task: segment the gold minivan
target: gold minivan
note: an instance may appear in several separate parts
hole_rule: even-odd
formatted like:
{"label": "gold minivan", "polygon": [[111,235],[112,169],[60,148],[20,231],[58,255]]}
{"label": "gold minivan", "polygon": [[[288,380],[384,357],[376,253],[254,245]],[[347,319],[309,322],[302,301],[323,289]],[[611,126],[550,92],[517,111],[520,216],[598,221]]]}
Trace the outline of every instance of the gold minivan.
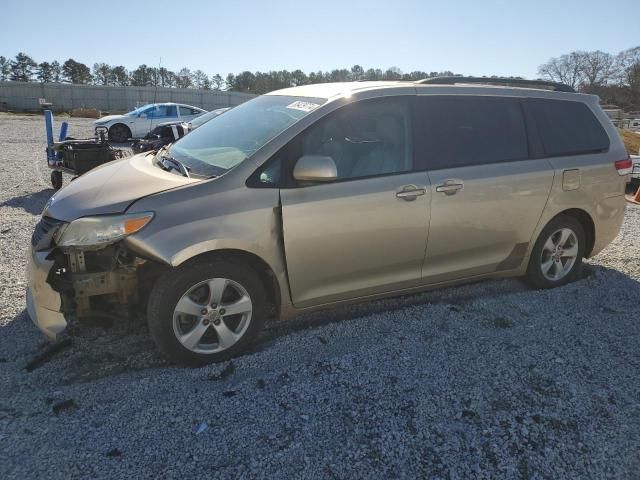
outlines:
{"label": "gold minivan", "polygon": [[267,317],[282,319],[315,309],[487,278],[525,276],[536,289],[563,285],[577,277],[583,259],[601,251],[618,233],[624,215],[624,190],[632,164],[616,131],[593,95],[578,94],[564,85],[542,82],[454,77],[414,82],[357,82],[299,86],[260,96],[220,115],[167,148],[141,154],[94,169],[56,193],[47,204],[32,239],[29,255],[27,305],[32,320],[50,339],[97,310],[123,315],[145,304],[150,332],[161,351],[176,363],[199,364],[226,359],[239,353],[258,335]]}

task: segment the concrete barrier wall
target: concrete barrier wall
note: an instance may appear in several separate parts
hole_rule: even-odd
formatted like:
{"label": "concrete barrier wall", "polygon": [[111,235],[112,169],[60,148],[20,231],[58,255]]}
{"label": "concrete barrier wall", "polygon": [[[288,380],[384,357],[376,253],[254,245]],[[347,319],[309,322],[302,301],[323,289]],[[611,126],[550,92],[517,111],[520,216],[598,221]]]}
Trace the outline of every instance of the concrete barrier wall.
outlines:
{"label": "concrete barrier wall", "polygon": [[238,105],[254,97],[252,94],[207,90],[167,88],[141,87],[128,86],[124,87],[117,87],[55,83],[0,82],[0,106],[10,110],[23,111],[40,110],[39,99],[43,98],[52,105],[54,111],[70,111],[75,108],[93,108],[103,111],[114,112],[129,111],[142,104],[157,102],[170,102],[183,103],[203,108],[207,110]]}

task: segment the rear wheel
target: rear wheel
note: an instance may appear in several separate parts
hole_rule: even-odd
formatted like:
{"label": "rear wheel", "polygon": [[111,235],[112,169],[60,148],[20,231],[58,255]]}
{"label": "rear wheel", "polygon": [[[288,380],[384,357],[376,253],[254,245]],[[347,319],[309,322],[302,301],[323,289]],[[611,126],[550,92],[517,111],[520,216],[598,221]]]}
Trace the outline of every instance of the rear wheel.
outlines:
{"label": "rear wheel", "polygon": [[199,365],[228,359],[240,353],[252,342],[263,327],[266,310],[265,292],[257,274],[247,267],[224,259],[216,259],[203,262],[191,262],[168,272],[160,278],[150,294],[148,306],[148,322],[151,335],[161,351],[174,362],[192,365]]}
{"label": "rear wheel", "polygon": [[581,270],[585,244],[585,234],[582,225],[574,217],[562,215],[552,220],[542,231],[536,243],[532,252],[527,273],[527,281],[536,288],[550,288],[566,284],[576,279]]}
{"label": "rear wheel", "polygon": [[131,131],[126,125],[118,123],[109,128],[108,135],[109,140],[116,143],[122,143],[126,142],[131,136]]}
{"label": "rear wheel", "polygon": [[62,187],[63,183],[63,177],[62,172],[55,170],[51,172],[51,183],[54,190],[58,190]]}

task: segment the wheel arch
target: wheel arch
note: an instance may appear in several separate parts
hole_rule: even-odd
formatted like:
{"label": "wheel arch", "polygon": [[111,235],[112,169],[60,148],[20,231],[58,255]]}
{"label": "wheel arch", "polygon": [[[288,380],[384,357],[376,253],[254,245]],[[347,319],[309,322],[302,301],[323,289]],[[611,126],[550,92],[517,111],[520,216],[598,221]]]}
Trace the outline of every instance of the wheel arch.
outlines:
{"label": "wheel arch", "polygon": [[272,305],[276,318],[279,314],[282,300],[280,285],[274,271],[266,261],[254,253],[244,250],[228,248],[214,250],[201,253],[190,258],[181,263],[181,265],[187,262],[197,262],[201,260],[215,258],[223,258],[233,261],[241,262],[247,265],[257,273],[265,289],[268,304]]}
{"label": "wheel arch", "polygon": [[129,134],[129,138],[132,138],[133,134],[133,133],[130,127],[124,123],[120,121],[117,121],[108,127],[108,131],[110,135],[111,131],[111,129],[117,126],[122,126],[126,128],[128,130]]}
{"label": "wheel arch", "polygon": [[547,222],[547,225],[560,216],[570,216],[579,222],[583,228],[586,239],[586,244],[584,252],[584,258],[590,258],[595,242],[595,224],[591,215],[585,210],[578,208],[569,208],[558,213]]}

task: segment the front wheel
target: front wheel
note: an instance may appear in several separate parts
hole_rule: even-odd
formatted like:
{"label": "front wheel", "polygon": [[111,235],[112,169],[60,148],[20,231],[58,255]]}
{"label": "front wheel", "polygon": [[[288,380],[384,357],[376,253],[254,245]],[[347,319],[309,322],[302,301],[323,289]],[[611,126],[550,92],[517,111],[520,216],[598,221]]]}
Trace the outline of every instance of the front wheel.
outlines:
{"label": "front wheel", "polygon": [[151,334],[161,352],[174,362],[191,365],[201,365],[228,359],[242,352],[255,338],[262,329],[266,312],[264,288],[257,274],[247,266],[224,259],[215,259],[207,261],[191,262],[168,272],[159,279],[150,294],[148,306],[148,323]]}
{"label": "front wheel", "polygon": [[527,281],[536,288],[550,288],[566,284],[576,279],[581,270],[583,257],[585,249],[585,235],[583,227],[575,218],[564,215],[560,215],[551,221],[541,232],[532,252],[527,273]]}
{"label": "front wheel", "polygon": [[114,125],[109,129],[108,133],[108,137],[110,141],[117,143],[125,143],[131,136],[131,131],[126,125],[118,123]]}

